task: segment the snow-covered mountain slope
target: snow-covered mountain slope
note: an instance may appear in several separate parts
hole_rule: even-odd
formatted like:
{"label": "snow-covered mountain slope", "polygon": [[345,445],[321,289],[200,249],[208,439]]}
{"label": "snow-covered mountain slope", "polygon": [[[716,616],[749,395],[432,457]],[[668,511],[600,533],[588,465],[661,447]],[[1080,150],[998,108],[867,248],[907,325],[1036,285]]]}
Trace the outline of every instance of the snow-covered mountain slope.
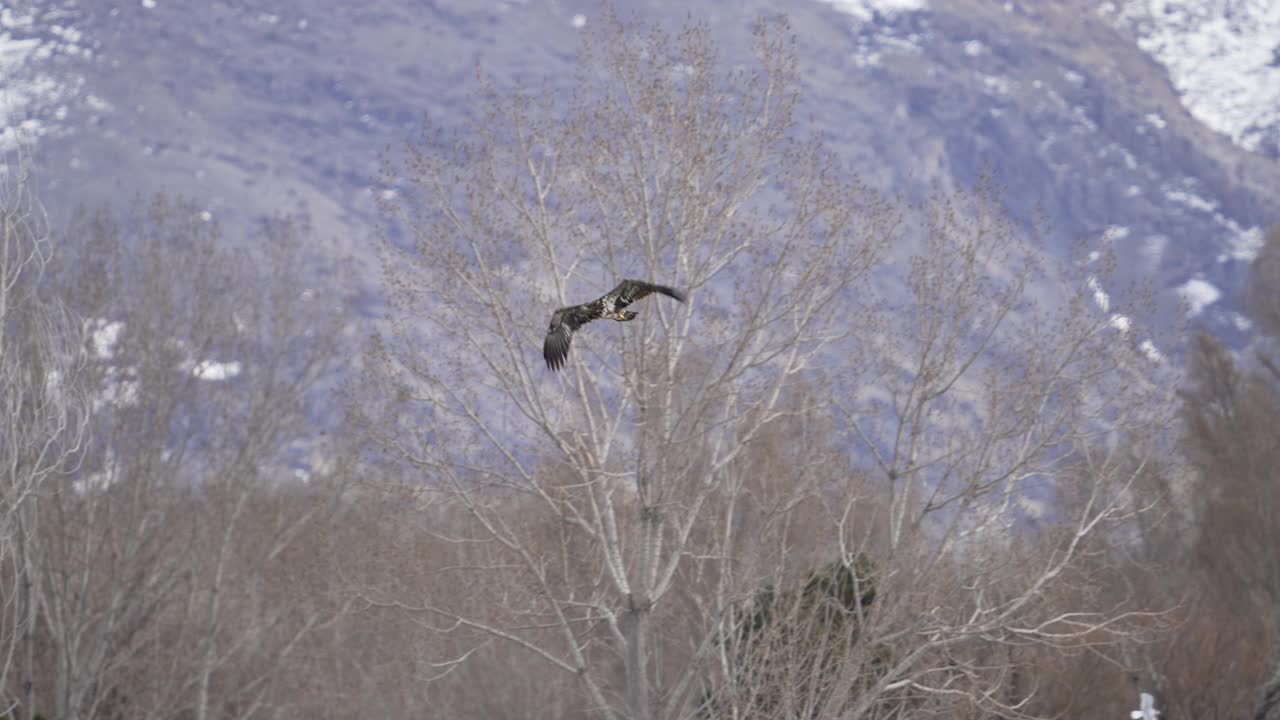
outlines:
{"label": "snow-covered mountain slope", "polygon": [[1205,125],[1222,133],[1247,150],[1265,153],[1274,158],[1280,157],[1280,3],[1273,0],[1124,0],[1102,3],[1098,11],[1113,24],[1130,32],[1140,47],[1168,69],[1169,76],[1189,111]]}
{"label": "snow-covered mountain slope", "polygon": [[1121,283],[1150,281],[1170,307],[1190,299],[1184,288],[1194,279],[1197,319],[1230,334],[1239,328],[1234,295],[1267,223],[1280,219],[1280,163],[1242,147],[1189,114],[1165,67],[1154,61],[1129,32],[1117,28],[1089,3],[967,2],[960,0],[907,10],[844,13],[844,22],[801,26],[823,72],[816,74],[814,112],[859,167],[887,174],[880,182],[898,187],[914,178],[943,183],[965,182],[987,169],[1006,187],[1010,206],[1021,213],[1038,204],[1050,219],[1059,249],[1078,239],[1116,252]]}
{"label": "snow-covered mountain slope", "polygon": [[[1102,5],[1095,0],[706,0],[693,11],[709,22],[726,62],[736,64],[750,53],[750,25],[762,14],[787,12],[799,37],[807,121],[870,183],[914,196],[930,188],[968,184],[986,170],[1006,189],[1008,205],[1024,216],[1038,207],[1050,221],[1049,251],[1062,255],[1079,241],[1114,250],[1120,262],[1119,282],[1150,281],[1168,308],[1190,298],[1201,322],[1237,332],[1236,291],[1265,225],[1280,219],[1280,161],[1274,151],[1276,70],[1264,56],[1277,5],[1270,0],[1124,0]],[[198,197],[208,215],[233,228],[275,211],[306,211],[313,221],[320,255],[355,257],[357,270],[340,281],[374,287],[379,159],[385,150],[415,136],[424,112],[439,126],[466,128],[477,62],[501,84],[568,86],[581,33],[600,17],[595,0],[496,2],[385,0],[371,4],[320,0],[286,4],[228,0],[37,0],[30,11],[7,12],[0,26],[0,57],[6,95],[5,126],[27,123],[38,144],[48,204],[66,208],[77,202],[129,203],[136,194],[160,190]],[[620,13],[677,26],[687,18],[688,4],[671,0],[629,0],[618,3]]]}
{"label": "snow-covered mountain slope", "polygon": [[70,61],[93,58],[93,48],[85,42],[80,31],[67,22],[73,17],[56,5],[25,7],[13,7],[0,4],[0,151],[13,151],[21,137],[31,143],[50,135],[56,136],[71,114],[87,108],[91,111],[106,108],[106,103],[84,87],[84,77],[66,68]]}

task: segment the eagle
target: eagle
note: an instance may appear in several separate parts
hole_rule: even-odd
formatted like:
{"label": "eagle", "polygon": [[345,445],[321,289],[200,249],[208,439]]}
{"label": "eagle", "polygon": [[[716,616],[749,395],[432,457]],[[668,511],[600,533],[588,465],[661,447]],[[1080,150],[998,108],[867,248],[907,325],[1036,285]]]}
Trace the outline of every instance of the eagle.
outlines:
{"label": "eagle", "polygon": [[683,303],[687,300],[685,293],[667,286],[630,279],[624,279],[612,290],[598,299],[584,304],[557,309],[552,316],[543,347],[543,355],[549,369],[555,371],[562,367],[567,356],[573,335],[580,327],[593,320],[600,319],[611,319],[621,322],[633,320],[638,313],[626,309],[629,305],[653,293],[660,293]]}

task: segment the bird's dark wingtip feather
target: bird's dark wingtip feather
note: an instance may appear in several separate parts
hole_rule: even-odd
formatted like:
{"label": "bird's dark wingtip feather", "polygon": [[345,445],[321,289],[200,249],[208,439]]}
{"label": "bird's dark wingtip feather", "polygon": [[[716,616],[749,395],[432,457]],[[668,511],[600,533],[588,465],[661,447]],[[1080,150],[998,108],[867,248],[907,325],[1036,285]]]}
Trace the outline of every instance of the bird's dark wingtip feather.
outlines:
{"label": "bird's dark wingtip feather", "polygon": [[564,359],[557,357],[554,350],[549,343],[544,346],[544,359],[549,370],[554,371],[559,369]]}
{"label": "bird's dark wingtip feather", "polygon": [[557,371],[562,367],[567,357],[568,351],[568,346],[559,330],[549,334],[544,343],[543,353],[548,369],[552,371]]}
{"label": "bird's dark wingtip feather", "polygon": [[682,303],[687,302],[687,294],[683,291],[667,286],[656,286],[660,292]]}

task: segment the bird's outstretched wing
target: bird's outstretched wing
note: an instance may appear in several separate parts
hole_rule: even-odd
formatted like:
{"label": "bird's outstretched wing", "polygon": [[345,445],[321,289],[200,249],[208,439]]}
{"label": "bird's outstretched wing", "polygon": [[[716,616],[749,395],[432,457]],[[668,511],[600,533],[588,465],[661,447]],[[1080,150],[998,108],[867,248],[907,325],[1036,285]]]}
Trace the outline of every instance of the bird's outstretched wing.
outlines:
{"label": "bird's outstretched wing", "polygon": [[685,302],[686,294],[670,287],[637,280],[624,280],[603,297],[589,303],[557,309],[553,314],[544,343],[543,352],[548,368],[555,371],[561,368],[566,360],[573,334],[583,325],[593,320],[607,317],[617,320],[631,320],[637,315],[632,311],[621,312],[632,303],[654,293],[666,295],[681,302]]}
{"label": "bird's outstretched wing", "polygon": [[682,303],[686,301],[686,295],[682,292],[671,287],[630,279],[624,279],[611,291],[604,298],[614,298],[617,307],[622,308],[651,294],[658,293],[668,296]]}
{"label": "bird's outstretched wing", "polygon": [[582,305],[559,308],[553,314],[544,343],[543,351],[545,360],[549,369],[556,370],[562,366],[568,353],[573,334],[584,324],[601,317],[600,300]]}

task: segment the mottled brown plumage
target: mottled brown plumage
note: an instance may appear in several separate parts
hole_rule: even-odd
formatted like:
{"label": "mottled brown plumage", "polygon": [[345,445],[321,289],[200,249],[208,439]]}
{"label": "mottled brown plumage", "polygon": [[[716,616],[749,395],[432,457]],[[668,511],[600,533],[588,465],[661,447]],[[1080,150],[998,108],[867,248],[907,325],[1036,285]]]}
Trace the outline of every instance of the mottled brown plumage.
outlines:
{"label": "mottled brown plumage", "polygon": [[611,319],[622,322],[634,319],[637,313],[625,309],[628,305],[656,292],[685,303],[685,293],[666,286],[628,279],[622,281],[611,291],[597,300],[580,305],[561,308],[554,312],[544,343],[543,354],[549,369],[556,370],[563,366],[568,353],[573,334],[583,325],[595,319]]}

